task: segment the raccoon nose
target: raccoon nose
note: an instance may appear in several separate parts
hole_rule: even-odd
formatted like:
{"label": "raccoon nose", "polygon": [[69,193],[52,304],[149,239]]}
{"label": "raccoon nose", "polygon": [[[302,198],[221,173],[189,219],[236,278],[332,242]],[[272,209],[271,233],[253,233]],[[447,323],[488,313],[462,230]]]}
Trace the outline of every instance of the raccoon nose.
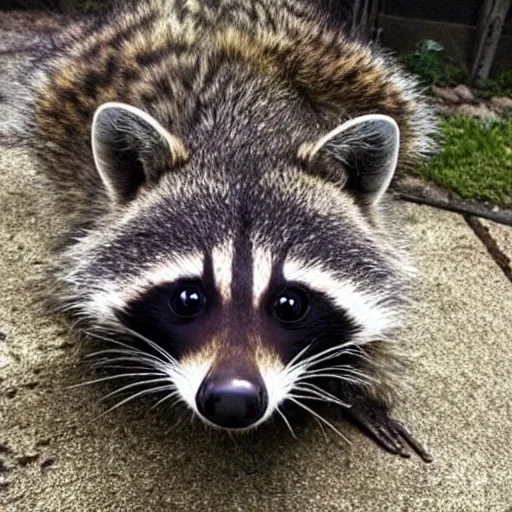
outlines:
{"label": "raccoon nose", "polygon": [[196,402],[200,413],[207,419],[219,427],[235,429],[247,428],[261,418],[265,413],[268,401],[268,397],[264,384],[240,378],[217,376],[212,375],[204,379],[197,393]]}

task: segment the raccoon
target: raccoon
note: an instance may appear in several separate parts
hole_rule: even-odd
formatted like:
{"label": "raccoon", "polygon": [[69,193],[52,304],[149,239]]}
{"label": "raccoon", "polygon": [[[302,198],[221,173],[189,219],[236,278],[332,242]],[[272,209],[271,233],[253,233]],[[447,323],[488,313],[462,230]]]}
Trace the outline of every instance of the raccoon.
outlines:
{"label": "raccoon", "polygon": [[55,199],[57,210],[69,223],[69,234],[52,271],[55,304],[90,334],[112,342],[102,352],[113,363],[146,370],[147,378],[129,385],[136,392],[125,400],[161,392],[163,401],[178,396],[207,426],[241,432],[258,426],[275,416],[290,426],[283,407],[289,402],[337,431],[313,406],[318,402],[334,403],[386,450],[407,458],[411,447],[427,462],[431,458],[405,427],[390,416],[401,377],[401,361],[391,341],[403,317],[414,268],[386,208],[385,192],[395,174],[431,151],[435,129],[430,109],[414,81],[381,49],[347,35],[343,21],[330,15],[318,1],[298,0],[147,0],[66,32],[65,41],[44,64],[45,77],[34,89],[34,108],[28,139]]}

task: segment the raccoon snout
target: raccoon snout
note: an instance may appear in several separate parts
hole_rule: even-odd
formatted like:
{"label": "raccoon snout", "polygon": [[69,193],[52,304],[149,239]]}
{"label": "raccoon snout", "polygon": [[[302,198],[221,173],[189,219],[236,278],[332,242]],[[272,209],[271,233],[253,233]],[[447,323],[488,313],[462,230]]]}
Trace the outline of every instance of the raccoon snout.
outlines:
{"label": "raccoon snout", "polygon": [[222,428],[237,429],[248,428],[262,418],[266,411],[268,403],[268,395],[264,383],[255,379],[250,380],[231,376],[217,375],[209,375],[203,381],[196,396],[196,401],[199,412],[210,422]]}

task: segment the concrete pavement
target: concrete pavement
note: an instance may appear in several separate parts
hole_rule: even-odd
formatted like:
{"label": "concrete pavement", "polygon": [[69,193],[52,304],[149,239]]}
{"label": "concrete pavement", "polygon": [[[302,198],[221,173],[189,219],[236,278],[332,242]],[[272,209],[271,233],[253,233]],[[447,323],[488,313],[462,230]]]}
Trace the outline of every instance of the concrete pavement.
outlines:
{"label": "concrete pavement", "polygon": [[[416,458],[405,460],[386,454],[349,425],[338,425],[353,444],[349,447],[329,434],[327,442],[315,422],[297,430],[299,441],[294,441],[280,422],[233,441],[228,437],[208,431],[184,418],[180,424],[157,414],[144,415],[141,404],[119,409],[91,424],[92,419],[106,408],[98,401],[102,388],[65,389],[85,377],[79,368],[77,350],[64,325],[54,319],[40,318],[31,302],[33,289],[30,279],[37,274],[48,255],[47,242],[58,222],[40,187],[35,171],[26,156],[0,148],[0,443],[0,510],[7,512],[65,511],[245,511],[477,511],[510,512],[512,508],[512,343],[512,285],[461,216],[408,204],[399,204],[420,273],[412,314],[402,337],[404,349],[418,356],[408,374],[410,385],[395,415],[405,421],[434,454],[434,462],[428,466]],[[510,251],[511,229],[490,225],[506,248]]]}
{"label": "concrete pavement", "polygon": [[[352,443],[349,447],[330,434],[327,441],[314,421],[297,430],[296,442],[280,422],[234,440],[191,423],[187,415],[176,425],[177,417],[146,413],[142,403],[122,408],[94,422],[90,421],[107,408],[99,401],[104,388],[66,388],[86,378],[79,364],[78,348],[66,326],[54,318],[40,318],[33,303],[34,279],[48,258],[48,241],[60,227],[29,158],[3,147],[0,133],[0,511],[11,512],[211,511],[215,512],[316,511],[386,512],[435,511],[512,512],[512,284],[462,216],[404,203],[397,204],[410,237],[420,275],[407,328],[401,336],[404,350],[417,356],[407,375],[410,385],[394,415],[404,420],[433,453],[435,461],[428,466],[416,458],[405,460],[388,455],[350,426],[336,423]],[[0,19],[0,85],[11,84],[31,68],[30,56],[24,54],[14,63],[8,48],[27,41],[28,26],[24,16],[9,18]],[[512,228],[484,222],[499,253],[512,258]],[[16,131],[21,128],[18,122],[9,124],[10,100],[16,103],[21,87],[3,88],[4,102],[0,104],[0,122]],[[59,25],[51,18],[47,25],[37,15],[34,39]]]}

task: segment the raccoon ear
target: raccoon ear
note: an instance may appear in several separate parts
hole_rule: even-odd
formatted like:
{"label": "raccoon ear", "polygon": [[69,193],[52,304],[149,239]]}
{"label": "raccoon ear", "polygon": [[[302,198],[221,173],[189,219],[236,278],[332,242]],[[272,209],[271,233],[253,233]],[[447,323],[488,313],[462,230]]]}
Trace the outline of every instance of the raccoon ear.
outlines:
{"label": "raccoon ear", "polygon": [[165,170],[188,158],[186,151],[180,139],[173,136],[151,116],[138,108],[123,103],[111,102],[102,105],[97,109],[93,117],[91,138],[94,163],[111,199],[122,204],[133,199],[142,185],[155,182]]}
{"label": "raccoon ear", "polygon": [[357,117],[346,122],[331,131],[316,143],[302,149],[299,153],[308,159],[311,172],[319,173],[325,178],[353,191],[356,197],[360,197],[367,203],[374,205],[378,203],[389,186],[397,165],[399,146],[399,129],[397,124],[391,117],[378,114]]}

